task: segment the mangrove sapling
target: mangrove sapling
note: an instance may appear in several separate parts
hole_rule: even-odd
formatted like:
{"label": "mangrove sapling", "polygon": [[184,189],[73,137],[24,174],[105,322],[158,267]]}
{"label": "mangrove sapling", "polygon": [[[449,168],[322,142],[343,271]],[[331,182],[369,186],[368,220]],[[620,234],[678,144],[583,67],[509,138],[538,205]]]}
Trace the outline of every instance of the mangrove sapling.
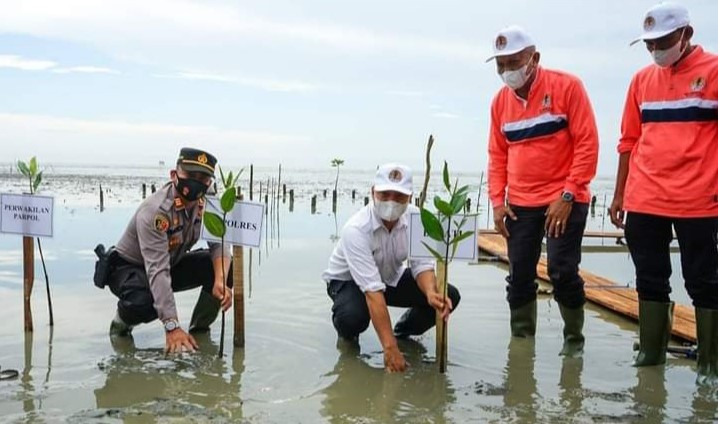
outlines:
{"label": "mangrove sapling", "polygon": [[[461,241],[473,236],[473,231],[461,231],[470,216],[462,213],[469,191],[469,186],[458,186],[458,178],[452,186],[450,178],[447,162],[444,162],[442,175],[444,186],[449,196],[446,201],[438,195],[434,197],[433,203],[436,210],[435,214],[422,206],[420,210],[422,224],[428,236],[432,239],[439,242],[442,253],[425,242],[421,242],[435,258],[439,264],[443,264],[443,274],[436,277],[440,279],[439,284],[442,290],[442,298],[445,304],[447,300],[448,290],[448,275],[449,265],[453,259]],[[446,369],[448,344],[447,334],[448,330],[445,325],[441,335],[440,348],[438,353],[439,371],[443,374]]]}
{"label": "mangrove sapling", "polygon": [[[219,166],[220,176],[223,185],[224,191],[220,199],[221,217],[216,213],[208,211],[204,211],[203,222],[205,227],[211,235],[221,238],[221,268],[223,287],[222,298],[224,298],[226,289],[225,260],[224,254],[226,227],[225,221],[228,213],[232,211],[235,205],[237,197],[237,190],[236,183],[244,169],[242,169],[235,176],[231,170],[226,177]],[[221,358],[223,355],[225,332],[225,311],[222,309],[221,326],[220,343],[218,356]]]}
{"label": "mangrove sapling", "polygon": [[[36,157],[32,157],[28,163],[18,160],[17,167],[20,173],[28,179],[28,184],[31,196],[32,195],[36,194],[41,183],[43,171],[40,172]],[[54,317],[50,291],[49,280],[40,239],[38,236],[36,239],[40,256],[46,283],[46,289],[49,313],[49,325],[54,327]]]}

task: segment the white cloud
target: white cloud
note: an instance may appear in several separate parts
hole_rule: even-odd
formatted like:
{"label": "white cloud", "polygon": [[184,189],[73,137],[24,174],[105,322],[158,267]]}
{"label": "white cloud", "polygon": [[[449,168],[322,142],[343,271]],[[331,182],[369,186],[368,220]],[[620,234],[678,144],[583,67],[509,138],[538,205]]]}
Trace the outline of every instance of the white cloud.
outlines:
{"label": "white cloud", "polygon": [[452,119],[457,119],[461,117],[462,116],[453,113],[445,112],[439,112],[432,114],[432,116],[437,118]]}
{"label": "white cloud", "polygon": [[169,45],[186,47],[186,39],[197,43],[210,40],[220,40],[225,43],[242,40],[249,36],[294,43],[301,42],[339,49],[343,52],[348,50],[373,53],[388,52],[426,57],[438,57],[475,62],[487,53],[481,51],[483,47],[462,41],[441,39],[423,36],[382,32],[355,26],[329,24],[320,22],[286,22],[256,15],[232,5],[209,2],[195,2],[187,0],[108,0],[65,0],[61,2],[46,0],[22,0],[4,5],[0,20],[0,31],[23,33],[46,37],[56,37],[98,45],[111,46],[164,46]]}
{"label": "white cloud", "polygon": [[50,71],[54,73],[86,73],[115,74],[120,74],[115,70],[106,67],[88,66],[59,67],[59,63],[49,60],[31,59],[22,57],[15,55],[0,55],[0,68],[7,68],[28,71]]}
{"label": "white cloud", "polygon": [[391,90],[386,92],[386,94],[404,97],[421,97],[425,96],[425,93],[421,91],[403,90]]}
{"label": "white cloud", "polygon": [[57,73],[75,73],[98,74],[120,74],[120,72],[106,67],[88,66],[73,66],[75,67],[56,68],[51,71]]}
{"label": "white cloud", "polygon": [[217,82],[235,84],[262,89],[267,91],[282,92],[306,92],[318,90],[319,85],[299,81],[281,80],[277,80],[262,78],[255,78],[212,73],[187,71],[171,74],[153,75],[159,78],[170,78],[205,81]]}
{"label": "white cloud", "polygon": [[43,71],[53,68],[57,65],[54,61],[28,59],[13,55],[0,55],[0,68],[9,68],[30,71]]}
{"label": "white cloud", "polygon": [[206,125],[177,125],[161,123],[130,122],[117,120],[94,120],[42,115],[0,113],[0,139],[16,141],[8,144],[3,154],[7,157],[24,157],[41,152],[43,157],[51,157],[53,161],[66,162],[90,161],[98,163],[135,163],[139,164],[156,163],[157,158],[170,158],[185,144],[200,146],[222,157],[226,163],[243,163],[250,157],[269,161],[286,154],[288,158],[302,154],[312,140],[305,136],[243,129],[223,128]]}

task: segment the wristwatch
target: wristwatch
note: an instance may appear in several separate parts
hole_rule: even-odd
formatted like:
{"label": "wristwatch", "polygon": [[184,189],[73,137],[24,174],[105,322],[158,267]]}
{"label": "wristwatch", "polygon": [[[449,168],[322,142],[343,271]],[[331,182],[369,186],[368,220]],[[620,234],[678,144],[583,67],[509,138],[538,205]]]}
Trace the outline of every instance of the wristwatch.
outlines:
{"label": "wristwatch", "polygon": [[568,202],[573,202],[575,198],[574,194],[568,191],[564,191],[561,196],[562,200]]}
{"label": "wristwatch", "polygon": [[178,328],[179,328],[179,322],[175,319],[169,319],[165,321],[164,321],[163,325],[166,332],[170,332]]}

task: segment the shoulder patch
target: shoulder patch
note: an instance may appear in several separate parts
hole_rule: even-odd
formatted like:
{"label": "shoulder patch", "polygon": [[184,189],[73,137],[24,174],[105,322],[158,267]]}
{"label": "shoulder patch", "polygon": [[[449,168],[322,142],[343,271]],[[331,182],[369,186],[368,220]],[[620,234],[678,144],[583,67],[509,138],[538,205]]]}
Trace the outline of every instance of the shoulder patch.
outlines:
{"label": "shoulder patch", "polygon": [[169,228],[170,224],[169,220],[167,216],[163,214],[157,214],[154,219],[154,223],[155,229],[161,232],[166,232]]}
{"label": "shoulder patch", "polygon": [[179,196],[174,198],[174,204],[175,210],[182,210],[185,208],[184,203],[180,197]]}

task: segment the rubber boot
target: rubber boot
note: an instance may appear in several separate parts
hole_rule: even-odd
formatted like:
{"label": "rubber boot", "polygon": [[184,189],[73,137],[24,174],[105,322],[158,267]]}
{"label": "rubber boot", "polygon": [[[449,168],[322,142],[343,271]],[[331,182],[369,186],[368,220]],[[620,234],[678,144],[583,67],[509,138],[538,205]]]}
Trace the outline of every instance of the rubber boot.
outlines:
{"label": "rubber boot", "polygon": [[666,358],[667,346],[670,339],[671,332],[674,303],[670,302],[639,301],[639,351],[632,366],[640,367],[645,366],[660,365],[666,363]]}
{"label": "rubber boot", "polygon": [[432,307],[426,306],[428,307],[413,307],[404,312],[394,327],[394,334],[396,338],[405,339],[411,336],[417,336],[422,334],[435,325],[436,321],[436,312]]}
{"label": "rubber boot", "polygon": [[533,337],[536,331],[537,311],[537,302],[534,300],[516,309],[511,309],[510,314],[510,319],[511,333],[513,337]]}
{"label": "rubber boot", "polygon": [[700,385],[718,385],[718,310],[703,308],[695,308],[695,312],[697,336],[697,377],[696,382]]}
{"label": "rubber boot", "polygon": [[117,311],[115,316],[111,322],[109,333],[111,337],[127,337],[131,336],[131,333],[134,326],[126,324],[120,317]]}
{"label": "rubber boot", "polygon": [[571,357],[579,357],[582,355],[585,341],[582,331],[584,323],[584,310],[583,306],[576,308],[569,308],[559,304],[559,310],[564,322],[563,334],[564,338],[563,347],[559,355]]}
{"label": "rubber boot", "polygon": [[195,307],[192,314],[189,327],[189,332],[208,332],[210,326],[216,319],[221,307],[220,301],[211,294],[202,290],[201,290]]}

